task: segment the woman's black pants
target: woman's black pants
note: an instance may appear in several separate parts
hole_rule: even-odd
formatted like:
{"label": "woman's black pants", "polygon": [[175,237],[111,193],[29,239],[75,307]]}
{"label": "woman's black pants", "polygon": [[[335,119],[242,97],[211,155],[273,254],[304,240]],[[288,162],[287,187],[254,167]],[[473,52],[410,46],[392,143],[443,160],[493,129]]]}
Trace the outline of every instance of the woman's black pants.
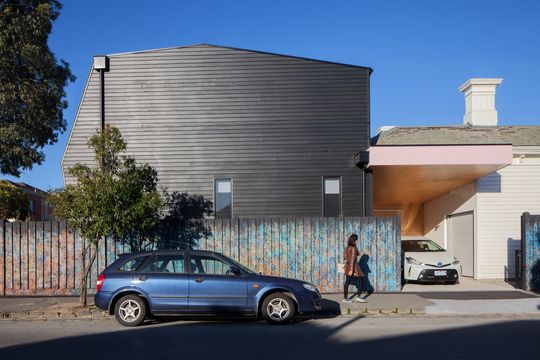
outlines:
{"label": "woman's black pants", "polygon": [[349,285],[353,284],[357,286],[357,291],[352,297],[361,293],[364,287],[364,277],[357,277],[346,275],[344,287],[344,298],[347,299],[348,297],[348,293]]}

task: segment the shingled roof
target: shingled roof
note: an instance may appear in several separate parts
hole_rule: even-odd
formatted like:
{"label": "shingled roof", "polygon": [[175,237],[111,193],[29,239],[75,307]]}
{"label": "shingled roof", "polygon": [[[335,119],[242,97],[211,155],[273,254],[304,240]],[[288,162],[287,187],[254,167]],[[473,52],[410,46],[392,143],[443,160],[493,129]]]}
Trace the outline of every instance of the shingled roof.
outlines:
{"label": "shingled roof", "polygon": [[439,127],[394,127],[388,130],[380,132],[379,134],[371,139],[371,145],[457,145],[490,144],[511,144],[515,146],[540,146],[540,126],[510,126],[488,127],[452,126],[443,126]]}

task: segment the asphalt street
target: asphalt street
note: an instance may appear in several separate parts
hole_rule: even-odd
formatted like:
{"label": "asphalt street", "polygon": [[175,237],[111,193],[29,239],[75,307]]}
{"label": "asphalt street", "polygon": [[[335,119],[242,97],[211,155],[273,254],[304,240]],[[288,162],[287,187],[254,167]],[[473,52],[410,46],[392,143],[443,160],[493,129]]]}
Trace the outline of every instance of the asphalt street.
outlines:
{"label": "asphalt street", "polygon": [[470,317],[363,317],[342,316],[332,318],[307,320],[284,326],[271,326],[261,321],[237,320],[208,321],[173,321],[152,323],[136,328],[123,328],[111,320],[17,321],[0,321],[0,359],[55,358],[99,359],[103,358],[134,359],[310,359],[360,358],[371,359],[537,359],[540,352],[537,340],[540,333],[540,317],[529,318],[523,317],[492,318]]}

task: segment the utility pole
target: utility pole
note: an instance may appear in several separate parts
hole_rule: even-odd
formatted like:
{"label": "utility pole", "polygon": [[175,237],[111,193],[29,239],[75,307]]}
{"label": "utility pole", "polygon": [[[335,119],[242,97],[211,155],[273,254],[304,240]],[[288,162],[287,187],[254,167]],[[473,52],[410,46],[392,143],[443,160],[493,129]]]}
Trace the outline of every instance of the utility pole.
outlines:
{"label": "utility pole", "polygon": [[[105,128],[105,74],[109,69],[109,58],[104,55],[96,55],[93,59],[93,66],[94,70],[98,71],[100,78],[100,95],[99,99],[100,117],[100,130],[102,135],[103,135]],[[104,164],[103,153],[104,149],[101,149],[102,153],[101,166],[101,171],[104,172]],[[104,238],[105,245],[105,249],[108,249],[107,237]],[[108,258],[107,253],[105,259],[109,259]],[[106,260],[106,266],[108,265]],[[103,145],[103,138],[102,143]]]}

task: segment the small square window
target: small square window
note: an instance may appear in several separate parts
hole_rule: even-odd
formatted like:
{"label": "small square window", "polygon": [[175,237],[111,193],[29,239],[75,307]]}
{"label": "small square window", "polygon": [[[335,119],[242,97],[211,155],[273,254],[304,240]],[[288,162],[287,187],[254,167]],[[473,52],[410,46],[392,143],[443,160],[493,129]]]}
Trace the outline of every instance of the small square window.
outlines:
{"label": "small square window", "polygon": [[231,181],[229,180],[218,180],[216,181],[217,185],[217,192],[220,193],[231,193]]}
{"label": "small square window", "polygon": [[340,194],[340,180],[338,179],[325,179],[325,194]]}

